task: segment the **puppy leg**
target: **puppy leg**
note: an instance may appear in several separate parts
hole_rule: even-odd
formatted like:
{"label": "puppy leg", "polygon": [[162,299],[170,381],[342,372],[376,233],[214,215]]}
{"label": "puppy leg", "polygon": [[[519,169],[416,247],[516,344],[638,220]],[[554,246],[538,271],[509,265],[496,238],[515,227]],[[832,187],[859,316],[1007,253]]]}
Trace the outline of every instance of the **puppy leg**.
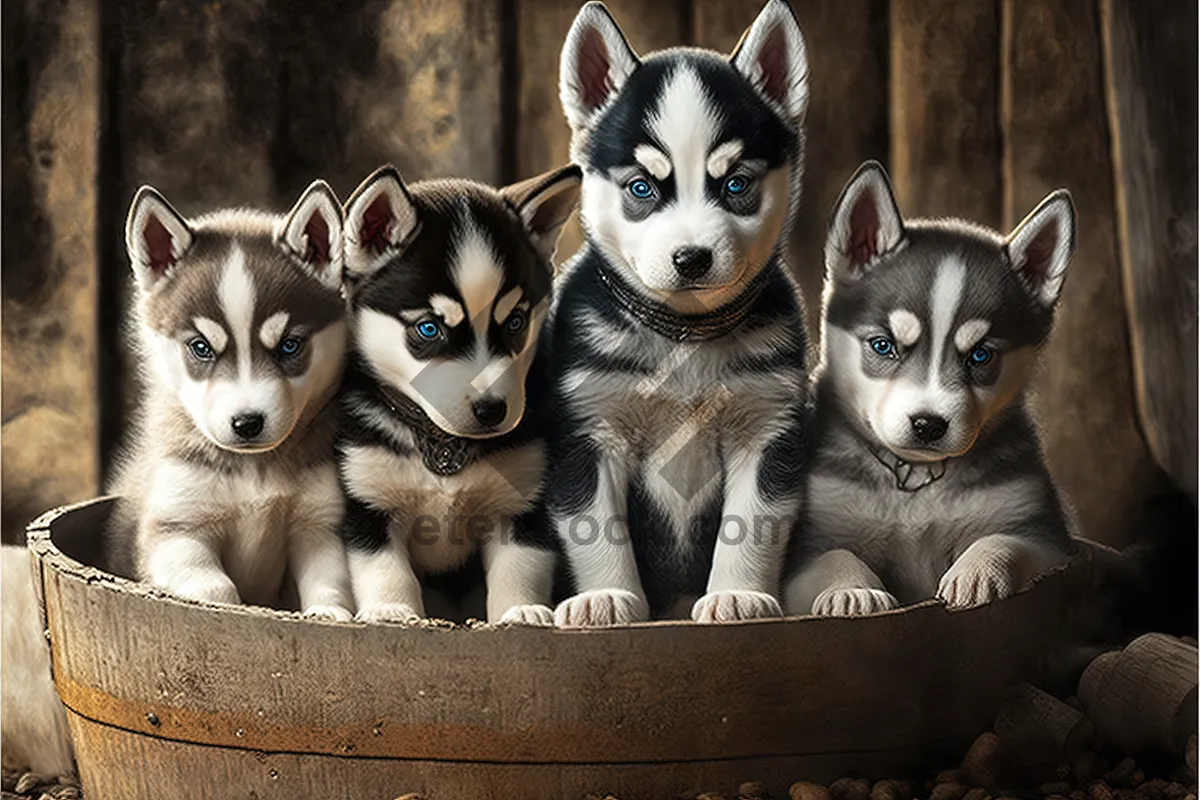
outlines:
{"label": "puppy leg", "polygon": [[726,474],[726,492],[724,511],[706,592],[693,606],[691,616],[696,622],[709,623],[782,616],[782,610],[777,597],[781,570],[790,532],[799,504],[798,495],[772,497],[764,493],[760,476],[765,442],[758,441],[731,459]]}
{"label": "puppy leg", "polygon": [[421,587],[410,561],[406,542],[401,540],[389,515],[348,496],[341,528],[346,551],[354,599],[357,609],[356,619],[369,622],[384,621],[410,621],[424,616]]}
{"label": "puppy leg", "polygon": [[554,613],[549,607],[556,560],[553,550],[512,540],[511,526],[502,523],[499,530],[480,543],[487,588],[487,616],[489,622],[496,623],[547,626],[554,624]]}
{"label": "puppy leg", "polygon": [[556,512],[552,514],[553,527],[558,534],[574,577],[578,594],[561,602],[555,610],[555,624],[561,627],[582,627],[615,625],[648,620],[649,608],[639,575],[626,514],[627,471],[613,459],[602,455],[595,467],[595,480],[591,494],[578,513]]}
{"label": "puppy leg", "polygon": [[963,552],[941,578],[936,596],[952,607],[971,607],[1007,597],[1024,588],[1036,576],[1053,565],[1061,554],[1049,543],[1009,534],[993,534],[978,539]]}
{"label": "puppy leg", "polygon": [[338,534],[343,508],[343,500],[334,468],[331,464],[312,471],[301,482],[289,537],[289,566],[296,582],[302,611],[307,616],[346,621],[352,619],[349,577],[345,548]]}
{"label": "puppy leg", "polygon": [[183,531],[179,526],[145,519],[139,533],[148,546],[143,552],[143,580],[183,598],[214,603],[237,604],[241,602],[236,586],[224,570],[217,547],[217,537]]}
{"label": "puppy leg", "polygon": [[820,615],[835,616],[867,614],[897,608],[899,601],[886,590],[883,583],[869,566],[848,550],[839,549],[827,552],[811,560],[789,583],[785,591],[787,610],[790,615]]}

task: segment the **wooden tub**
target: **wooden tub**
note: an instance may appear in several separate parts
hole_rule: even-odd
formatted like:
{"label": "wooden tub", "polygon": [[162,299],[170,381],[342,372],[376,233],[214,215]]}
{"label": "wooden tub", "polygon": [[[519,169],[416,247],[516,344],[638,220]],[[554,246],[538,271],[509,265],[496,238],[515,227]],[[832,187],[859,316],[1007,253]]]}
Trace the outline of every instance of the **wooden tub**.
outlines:
{"label": "wooden tub", "polygon": [[935,602],[869,617],[846,619],[805,618],[712,626],[660,622],[599,631],[423,627],[318,622],[255,607],[221,607],[182,601],[100,570],[102,531],[111,500],[101,499],[47,513],[30,526],[29,541],[45,604],[55,682],[66,708],[86,797],[92,800],[243,797],[387,799],[412,791],[430,798],[580,798],[587,792],[612,792],[623,800],[660,800],[698,791],[730,791],[742,780],[762,780],[779,796],[793,780],[908,773],[946,751],[961,752],[975,735],[989,727],[1002,691],[1017,680],[1036,680],[1059,635],[1064,610],[1092,561],[1086,555],[1014,598],[977,609],[950,613]]}

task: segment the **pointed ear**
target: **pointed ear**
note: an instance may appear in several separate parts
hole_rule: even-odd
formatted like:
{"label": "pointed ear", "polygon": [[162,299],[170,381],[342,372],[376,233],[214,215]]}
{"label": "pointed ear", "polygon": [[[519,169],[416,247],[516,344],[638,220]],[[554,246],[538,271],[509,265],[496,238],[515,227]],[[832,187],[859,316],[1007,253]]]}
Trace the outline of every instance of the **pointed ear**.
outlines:
{"label": "pointed ear", "polygon": [[560,99],[571,129],[575,132],[588,129],[596,114],[617,93],[640,62],[615,21],[603,3],[594,1],[586,4],[579,12],[565,40],[560,61]]}
{"label": "pointed ear", "polygon": [[582,175],[581,169],[577,165],[569,165],[503,188],[500,192],[513,206],[521,218],[535,247],[548,263],[552,261],[562,228],[579,203]]}
{"label": "pointed ear", "polygon": [[861,166],[845,187],[836,204],[830,223],[825,249],[826,273],[832,277],[858,277],[880,257],[896,249],[904,240],[903,222],[886,172],[877,161],[868,161]]}
{"label": "pointed ear", "polygon": [[809,99],[807,53],[801,30],[788,4],[783,0],[769,0],[750,28],[746,31],[730,57],[730,61],[767,101],[779,108],[791,119],[797,122],[803,121]]}
{"label": "pointed ear", "polygon": [[170,277],[176,264],[193,243],[194,235],[187,223],[156,189],[144,185],[136,193],[127,218],[125,234],[127,250],[138,286],[144,291],[150,291],[158,287],[161,281]]}
{"label": "pointed ear", "polygon": [[378,169],[360,184],[346,204],[345,241],[345,256],[346,270],[352,278],[361,278],[374,274],[402,249],[412,239],[419,225],[418,211],[396,168],[389,164]]}
{"label": "pointed ear", "polygon": [[1006,239],[1005,249],[1011,264],[1033,296],[1045,307],[1052,307],[1059,297],[1069,262],[1075,247],[1075,211],[1071,195],[1066,189],[1059,189],[1048,196],[1020,223]]}
{"label": "pointed ear", "polygon": [[306,189],[287,215],[277,231],[276,237],[281,246],[307,267],[314,276],[332,288],[339,288],[342,280],[343,248],[343,219],[340,205],[331,187],[322,180],[316,180]]}

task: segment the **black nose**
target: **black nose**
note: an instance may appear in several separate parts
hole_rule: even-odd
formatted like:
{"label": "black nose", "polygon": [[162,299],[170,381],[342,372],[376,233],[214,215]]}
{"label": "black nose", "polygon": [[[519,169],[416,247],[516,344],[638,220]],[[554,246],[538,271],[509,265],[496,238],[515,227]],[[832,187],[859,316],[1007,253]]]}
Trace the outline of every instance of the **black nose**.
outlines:
{"label": "black nose", "polygon": [[942,417],[934,415],[917,415],[910,418],[914,435],[922,443],[929,444],[940,440],[945,434],[948,428],[948,421]]}
{"label": "black nose", "polygon": [[236,416],[232,420],[231,424],[234,434],[242,439],[249,440],[258,436],[262,431],[264,427],[264,415],[257,413],[250,413]]}
{"label": "black nose", "polygon": [[486,398],[473,402],[472,409],[475,417],[480,424],[487,427],[493,427],[501,423],[507,415],[507,402],[501,399]]}
{"label": "black nose", "polygon": [[685,247],[677,250],[673,253],[672,260],[677,272],[684,278],[688,280],[698,279],[708,272],[712,264],[712,251],[706,248]]}

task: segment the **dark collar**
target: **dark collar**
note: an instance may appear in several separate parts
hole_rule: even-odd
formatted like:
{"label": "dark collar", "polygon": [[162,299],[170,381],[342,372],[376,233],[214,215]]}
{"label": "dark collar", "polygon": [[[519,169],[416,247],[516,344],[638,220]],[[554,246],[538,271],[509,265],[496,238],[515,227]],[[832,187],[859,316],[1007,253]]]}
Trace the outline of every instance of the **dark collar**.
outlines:
{"label": "dark collar", "polygon": [[877,460],[892,472],[895,477],[897,489],[908,492],[916,492],[943,477],[947,467],[947,460],[932,462],[909,462],[902,459],[887,449],[871,445],[870,450]]}
{"label": "dark collar", "polygon": [[436,425],[414,400],[382,384],[376,384],[378,394],[396,418],[411,430],[425,466],[429,471],[442,476],[453,476],[480,458],[482,447],[476,440],[451,434]]}
{"label": "dark collar", "polygon": [[714,310],[699,314],[682,314],[673,310],[666,304],[648,299],[628,285],[625,279],[613,270],[602,257],[598,266],[598,276],[618,304],[626,311],[652,330],[670,339],[681,342],[692,341],[708,341],[720,338],[730,333],[746,319],[766,284],[772,265],[768,263],[736,298]]}

